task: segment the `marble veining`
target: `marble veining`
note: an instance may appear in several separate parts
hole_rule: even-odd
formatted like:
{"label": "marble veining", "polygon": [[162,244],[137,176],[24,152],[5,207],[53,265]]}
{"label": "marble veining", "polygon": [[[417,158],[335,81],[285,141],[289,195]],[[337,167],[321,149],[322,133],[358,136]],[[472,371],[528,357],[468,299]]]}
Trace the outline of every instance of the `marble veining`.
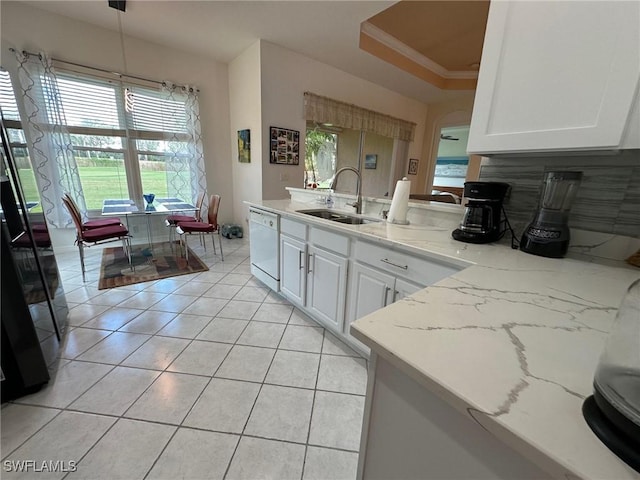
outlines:
{"label": "marble veining", "polygon": [[[618,262],[583,261],[573,258],[551,259],[529,255],[502,244],[478,245],[459,243],[450,238],[450,228],[457,220],[443,216],[433,225],[398,226],[381,223],[358,225],[336,225],[297,213],[306,204],[284,200],[261,202],[261,206],[315,225],[344,232],[354,237],[459,266],[461,271],[431,286],[356,321],[351,328],[352,334],[385,359],[520,453],[557,478],[640,478],[597,439],[581,417],[582,401],[591,393],[594,372],[621,298],[629,285],[640,276],[640,270]],[[596,250],[613,239],[604,236],[595,240],[585,237],[584,248]]]}

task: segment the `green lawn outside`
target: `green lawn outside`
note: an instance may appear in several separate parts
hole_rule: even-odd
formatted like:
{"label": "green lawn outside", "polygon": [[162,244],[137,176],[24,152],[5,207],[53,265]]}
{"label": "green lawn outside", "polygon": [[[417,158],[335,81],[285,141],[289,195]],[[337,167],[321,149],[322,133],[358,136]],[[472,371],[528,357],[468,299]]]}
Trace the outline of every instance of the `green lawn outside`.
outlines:
{"label": "green lawn outside", "polygon": [[[104,199],[110,198],[115,199],[129,197],[125,172],[123,168],[113,167],[79,167],[79,172],[88,210],[100,210]],[[162,170],[149,170],[141,169],[143,189],[145,193],[153,193],[158,197],[167,196],[166,172]],[[32,169],[20,169],[19,173],[27,201],[38,201],[39,197]],[[41,207],[39,206],[32,212],[41,211]]]}

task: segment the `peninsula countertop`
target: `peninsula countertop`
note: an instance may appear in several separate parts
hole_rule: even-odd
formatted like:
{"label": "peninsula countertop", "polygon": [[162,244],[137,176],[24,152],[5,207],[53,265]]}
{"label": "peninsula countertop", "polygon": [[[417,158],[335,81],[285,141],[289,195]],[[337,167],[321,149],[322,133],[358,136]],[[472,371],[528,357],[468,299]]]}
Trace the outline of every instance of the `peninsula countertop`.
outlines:
{"label": "peninsula countertop", "polygon": [[620,460],[599,441],[583,420],[581,409],[584,398],[591,394],[593,377],[599,357],[623,295],[630,284],[640,276],[640,270],[623,265],[613,266],[567,258],[551,259],[530,255],[501,244],[476,245],[457,242],[449,235],[455,224],[443,214],[422,225],[391,225],[384,222],[355,225],[337,224],[298,213],[300,209],[310,208],[308,203],[280,200],[249,203],[311,224],[342,231],[355,237],[420,254],[459,266],[461,271],[429,287],[354,322],[351,327],[352,334],[388,361],[539,466],[558,478],[580,477],[598,479],[640,478],[638,474]]}

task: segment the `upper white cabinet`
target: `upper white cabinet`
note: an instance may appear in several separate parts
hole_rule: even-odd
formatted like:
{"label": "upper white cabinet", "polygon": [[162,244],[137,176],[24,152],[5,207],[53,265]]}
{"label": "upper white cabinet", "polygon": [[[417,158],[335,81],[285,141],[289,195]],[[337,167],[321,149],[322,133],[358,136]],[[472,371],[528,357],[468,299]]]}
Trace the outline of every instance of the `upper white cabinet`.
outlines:
{"label": "upper white cabinet", "polygon": [[468,153],[491,154],[515,152],[640,148],[638,83],[640,79],[640,1],[497,1],[491,2],[468,143]]}

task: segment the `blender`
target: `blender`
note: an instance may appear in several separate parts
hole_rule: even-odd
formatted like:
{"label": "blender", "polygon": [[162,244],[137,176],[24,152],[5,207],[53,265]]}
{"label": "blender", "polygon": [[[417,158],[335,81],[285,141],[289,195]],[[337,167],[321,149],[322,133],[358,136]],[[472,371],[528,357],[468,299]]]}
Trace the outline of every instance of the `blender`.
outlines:
{"label": "blender", "polygon": [[568,249],[570,237],[570,230],[568,224],[568,216],[582,177],[582,172],[576,171],[551,171],[545,173],[538,209],[532,222],[528,225],[523,234],[520,245],[520,249],[525,252],[545,257],[560,258],[564,256]]}
{"label": "blender", "polygon": [[640,474],[640,278],[630,286],[623,299],[619,309],[611,332],[607,340],[594,377],[594,394],[585,400],[582,411],[586,422],[598,438],[614,453]]}

